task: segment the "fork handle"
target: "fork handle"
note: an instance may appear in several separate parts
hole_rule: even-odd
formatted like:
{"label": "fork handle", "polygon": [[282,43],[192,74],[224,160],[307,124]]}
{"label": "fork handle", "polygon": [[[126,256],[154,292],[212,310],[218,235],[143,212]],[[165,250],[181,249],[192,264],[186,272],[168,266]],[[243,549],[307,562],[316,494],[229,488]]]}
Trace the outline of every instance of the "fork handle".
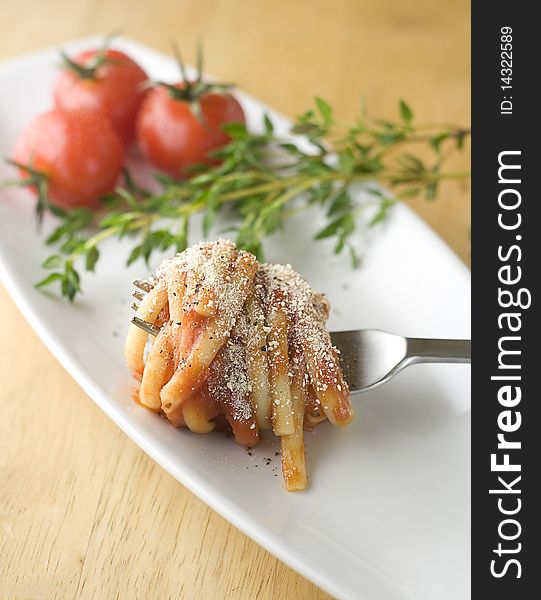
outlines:
{"label": "fork handle", "polygon": [[411,364],[418,363],[471,363],[471,340],[437,339],[407,338],[406,360]]}

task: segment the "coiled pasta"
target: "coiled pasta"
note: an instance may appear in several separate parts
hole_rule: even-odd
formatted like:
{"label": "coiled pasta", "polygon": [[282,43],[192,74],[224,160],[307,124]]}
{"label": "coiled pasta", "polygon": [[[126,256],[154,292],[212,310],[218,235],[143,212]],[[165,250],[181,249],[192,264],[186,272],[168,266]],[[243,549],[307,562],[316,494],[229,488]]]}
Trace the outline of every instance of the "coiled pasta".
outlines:
{"label": "coiled pasta", "polygon": [[162,412],[175,427],[184,426],[197,433],[207,433],[214,430],[230,430],[240,444],[252,447],[258,443],[262,430],[270,429],[281,439],[282,467],[286,490],[303,490],[307,483],[304,449],[304,432],[327,418],[333,425],[346,425],[353,417],[348,388],[341,370],[336,350],[325,327],[329,306],[324,296],[313,291],[304,279],[288,265],[260,264],[252,254],[238,250],[230,240],[219,240],[212,243],[201,243],[164,262],[158,269],[150,290],[142,300],[137,312],[138,317],[161,328],[146,352],[148,334],[131,324],[126,342],[125,353],[127,364],[140,382],[138,393],[140,403],[152,410]]}

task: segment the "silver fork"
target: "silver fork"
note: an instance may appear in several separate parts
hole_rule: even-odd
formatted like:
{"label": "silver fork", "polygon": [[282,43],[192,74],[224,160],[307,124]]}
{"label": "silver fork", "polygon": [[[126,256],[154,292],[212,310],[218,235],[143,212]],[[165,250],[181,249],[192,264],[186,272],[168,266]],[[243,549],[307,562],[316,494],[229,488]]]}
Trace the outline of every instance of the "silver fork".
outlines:
{"label": "silver fork", "polygon": [[[359,393],[371,390],[387,382],[409,366],[422,363],[471,363],[471,342],[467,340],[408,338],[373,329],[351,331],[331,332],[332,344],[338,348],[340,360],[344,375],[352,393]],[[137,317],[133,317],[131,322],[153,336],[159,334],[160,328]],[[144,292],[148,292],[153,286],[146,281],[134,280],[133,284],[143,292],[136,291],[132,294],[136,299],[141,300]],[[138,304],[132,303],[132,309],[137,310]]]}
{"label": "silver fork", "polygon": [[331,341],[339,349],[341,363],[345,379],[350,387],[350,391],[356,393],[369,391],[389,381],[410,365],[424,363],[471,363],[471,340],[439,339],[408,338],[373,329],[351,331],[331,332]]}

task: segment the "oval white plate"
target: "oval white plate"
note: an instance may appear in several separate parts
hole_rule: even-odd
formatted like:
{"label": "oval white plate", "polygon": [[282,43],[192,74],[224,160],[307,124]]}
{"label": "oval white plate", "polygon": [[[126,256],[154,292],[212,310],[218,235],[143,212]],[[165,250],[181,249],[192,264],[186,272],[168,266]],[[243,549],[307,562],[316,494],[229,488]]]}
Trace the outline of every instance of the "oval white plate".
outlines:
{"label": "oval white plate", "polygon": [[[37,292],[32,286],[42,275],[40,264],[47,254],[33,217],[33,201],[26,190],[0,192],[0,276],[23,313],[47,346],[94,401],[154,460],[232,523],[299,572],[336,597],[369,599],[456,600],[469,596],[470,420],[469,366],[421,366],[410,369],[393,382],[355,400],[357,418],[350,427],[339,430],[326,424],[307,436],[307,456],[311,487],[304,493],[290,494],[283,491],[276,442],[270,440],[259,446],[252,455],[221,435],[200,436],[172,429],[162,419],[135,404],[130,397],[130,377],[123,363],[122,346],[130,314],[131,279],[149,274],[143,265],[124,268],[127,246],[111,241],[95,275],[84,276],[85,295],[72,306],[51,293]],[[408,336],[469,337],[469,272],[441,240],[408,209],[400,205],[369,247],[360,270],[352,272],[346,258],[333,258],[330,245],[310,242],[318,223],[294,223],[268,245],[268,260],[290,263],[308,278],[314,288],[325,292],[332,304],[331,330],[377,327]],[[53,49],[0,65],[0,88],[11,92],[0,95],[0,155],[9,156],[17,133],[30,118],[51,105],[50,91],[59,55]],[[153,77],[168,80],[177,79],[177,67],[169,58],[128,40],[119,40],[115,45],[131,54]],[[259,125],[265,106],[240,93],[250,123]],[[83,40],[66,46],[70,53],[96,44],[98,40]],[[288,121],[268,110],[282,129]],[[13,171],[2,164],[0,177],[13,176]],[[198,240],[199,231],[193,231],[192,242]],[[273,458],[267,467],[265,457]]]}

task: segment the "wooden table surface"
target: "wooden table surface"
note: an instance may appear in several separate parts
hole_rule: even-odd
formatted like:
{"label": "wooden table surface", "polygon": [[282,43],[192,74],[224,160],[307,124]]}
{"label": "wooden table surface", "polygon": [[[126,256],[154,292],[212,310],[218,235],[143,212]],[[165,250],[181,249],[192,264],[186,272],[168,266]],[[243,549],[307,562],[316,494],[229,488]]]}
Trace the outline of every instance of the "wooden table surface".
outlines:
{"label": "wooden table surface", "polygon": [[[126,437],[77,386],[35,335],[0,285],[0,312],[2,316],[0,365],[0,599],[83,598],[324,599],[326,595],[242,534],[169,476]],[[188,59],[192,60],[197,36],[204,38],[207,70],[236,84],[286,114],[296,115],[307,107],[316,93],[329,100],[342,118],[354,118],[363,94],[370,112],[380,117],[395,116],[398,97],[406,98],[420,121],[469,124],[469,2],[465,0],[211,0],[47,0],[0,0],[3,27],[0,39],[0,60],[83,36],[107,32],[120,27],[129,36],[167,53],[171,39],[179,40]],[[469,262],[470,188],[456,183],[447,186],[435,204],[417,200],[413,206],[465,261]],[[468,152],[454,162],[459,169],[469,168]]]}

